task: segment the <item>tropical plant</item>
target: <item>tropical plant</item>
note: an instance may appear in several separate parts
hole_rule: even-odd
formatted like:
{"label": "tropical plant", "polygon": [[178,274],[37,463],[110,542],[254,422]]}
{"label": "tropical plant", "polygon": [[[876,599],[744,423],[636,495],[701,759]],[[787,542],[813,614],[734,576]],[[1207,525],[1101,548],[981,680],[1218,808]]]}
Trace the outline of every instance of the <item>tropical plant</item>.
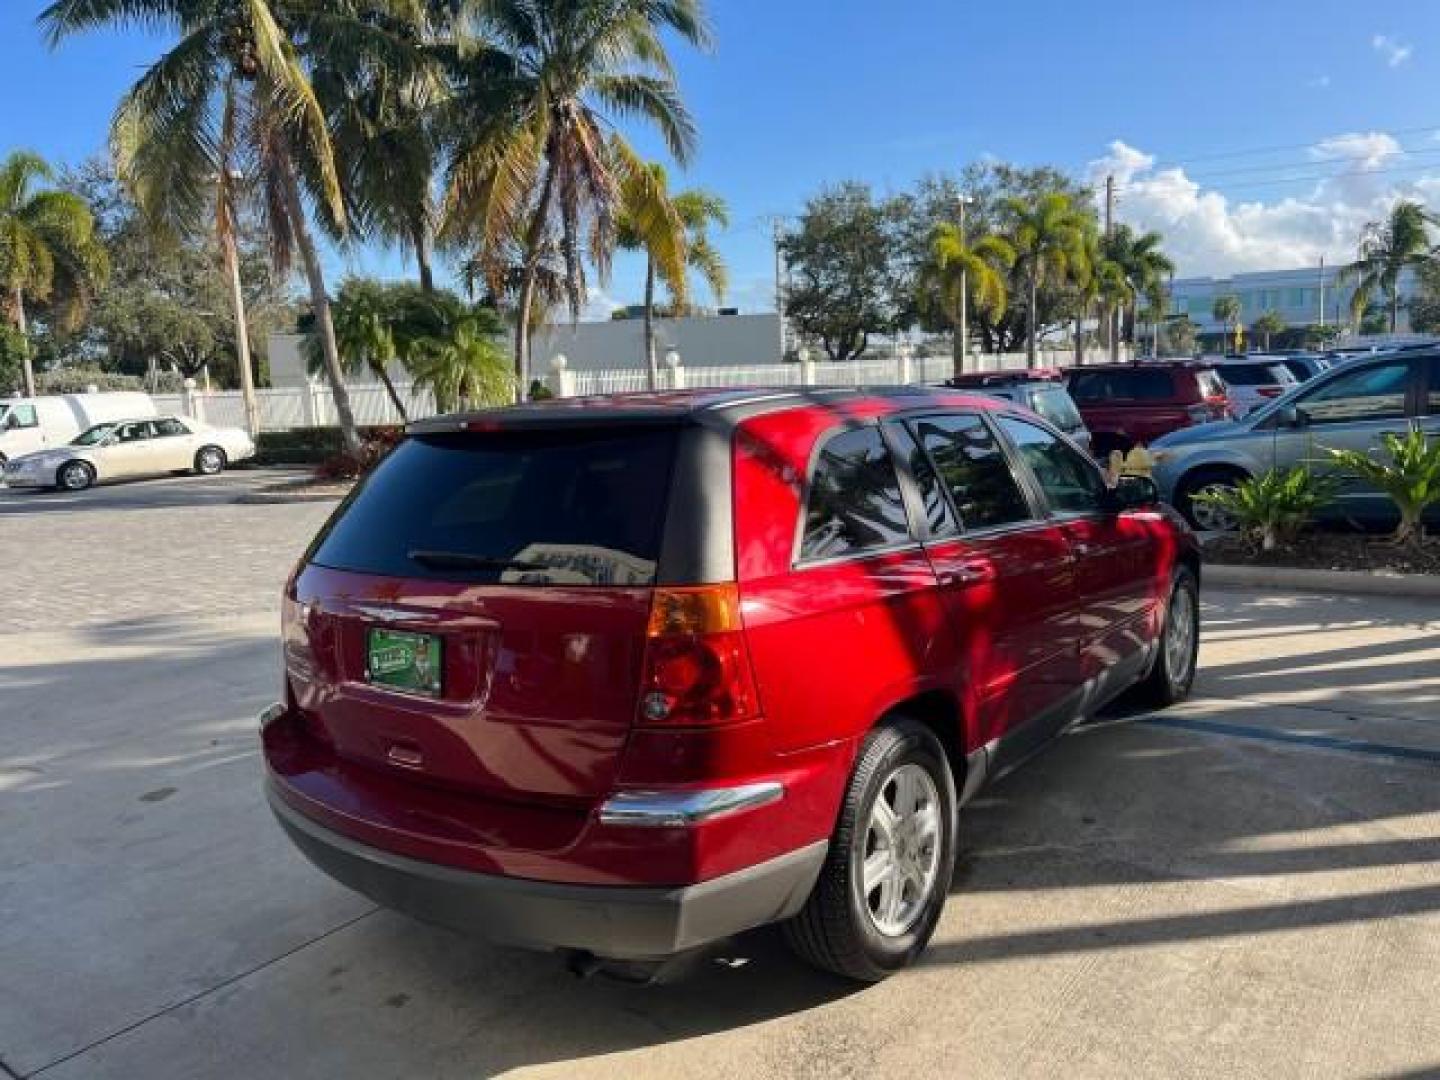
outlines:
{"label": "tropical plant", "polygon": [[[1106,259],[1118,266],[1128,286],[1128,297],[1120,300],[1118,307],[1112,308],[1111,332],[1110,336],[1112,359],[1118,359],[1122,328],[1114,323],[1126,321],[1122,317],[1127,311],[1132,328],[1138,321],[1138,303],[1143,298],[1154,309],[1163,309],[1167,281],[1174,272],[1174,263],[1159,249],[1164,239],[1156,232],[1137,232],[1127,225],[1119,224],[1101,241]],[[1132,343],[1136,335],[1132,332]]]}
{"label": "tropical plant", "polygon": [[416,388],[428,388],[433,392],[438,410],[447,413],[459,409],[501,404],[514,400],[515,387],[508,357],[502,343],[505,331],[504,321],[493,309],[479,307],[465,310],[438,335],[417,341],[412,367]]}
{"label": "tropical plant", "polygon": [[1005,205],[1010,220],[1006,236],[1016,255],[1016,266],[1025,283],[1027,302],[1027,330],[1026,341],[1027,363],[1032,368],[1036,365],[1039,313],[1039,289],[1047,282],[1063,282],[1085,262],[1084,242],[1087,218],[1063,192],[1050,192],[1032,201],[1018,196],[1007,199]]}
{"label": "tropical plant", "polygon": [[1359,323],[1373,300],[1382,296],[1387,303],[1390,333],[1396,332],[1400,307],[1399,280],[1404,269],[1422,267],[1433,259],[1428,226],[1435,220],[1419,203],[1402,200],[1395,204],[1385,221],[1368,223],[1361,234],[1357,260],[1341,270],[1340,283],[1355,285],[1350,308],[1352,322]]}
{"label": "tropical plant", "polygon": [[1212,306],[1212,315],[1215,321],[1225,327],[1224,336],[1228,338],[1235,336],[1240,325],[1241,311],[1241,303],[1239,297],[1232,294],[1224,294],[1215,297]]}
{"label": "tropical plant", "polygon": [[1340,483],[1335,477],[1316,473],[1304,465],[1287,469],[1273,469],[1256,478],[1246,478],[1233,487],[1218,488],[1196,494],[1193,500],[1208,504],[1230,516],[1247,542],[1267,552],[1294,541],[1308,525],[1316,512],[1333,501]]}
{"label": "tropical plant", "polygon": [[[349,277],[341,285],[332,303],[332,314],[336,339],[343,368],[347,374],[362,371],[377,378],[384,386],[388,396],[403,421],[408,421],[408,414],[389,374],[388,366],[399,358],[393,328],[396,312],[394,298],[388,286],[376,281]],[[305,343],[308,367],[312,374],[324,371],[323,347],[312,318],[308,322]]]}
{"label": "tropical plant", "polygon": [[1305,328],[1304,337],[1306,346],[1310,348],[1326,348],[1332,346],[1342,335],[1343,331],[1340,326],[1332,324],[1323,325],[1313,324]]}
{"label": "tropical plant", "polygon": [[1381,460],[1370,452],[1351,449],[1328,449],[1334,464],[1341,471],[1355,476],[1383,492],[1395,504],[1401,519],[1394,536],[1396,544],[1419,546],[1424,540],[1423,516],[1431,506],[1440,505],[1440,440],[1431,440],[1422,430],[1412,429],[1403,435],[1391,432],[1381,435],[1382,448],[1389,461]]}
{"label": "tropical plant", "polygon": [[274,265],[283,276],[299,251],[339,422],[347,448],[357,449],[360,442],[344,381],[320,256],[306,208],[307,197],[322,228],[343,236],[349,223],[341,176],[327,118],[311,81],[314,71],[353,71],[378,64],[402,80],[423,65],[423,56],[387,26],[401,0],[339,0],[321,5],[308,0],[254,0],[194,3],[182,0],[56,0],[39,17],[50,43],[108,24],[174,30],[180,40],[144,73],[122,101],[112,123],[111,142],[120,170],[142,206],[188,231],[214,213],[223,238],[240,198],[254,191],[266,223]]}
{"label": "tropical plant", "polygon": [[37,155],[18,150],[0,162],[0,306],[22,339],[21,363],[25,393],[34,397],[35,378],[29,342],[28,302],[49,301],[63,323],[74,321],[108,273],[108,257],[96,234],[94,218],[84,200],[73,194],[43,186],[55,180],[49,165]]}
{"label": "tropical plant", "polygon": [[651,390],[658,386],[658,363],[655,342],[655,292],[657,280],[666,286],[672,310],[683,311],[689,303],[688,275],[693,270],[701,276],[717,299],[721,301],[729,280],[725,264],[707,235],[710,225],[728,226],[728,212],[723,198],[698,188],[669,195],[666,172],[658,162],[647,165],[650,176],[643,182],[630,181],[622,187],[622,200],[616,226],[616,241],[619,249],[644,253],[646,263],[644,294],[643,354]]}
{"label": "tropical plant", "polygon": [[618,118],[638,119],[654,127],[681,165],[690,160],[697,140],[693,122],[681,99],[663,36],[666,30],[699,47],[711,39],[700,0],[576,0],[560,5],[529,0],[488,0],[475,8],[488,47],[470,50],[457,61],[458,86],[447,109],[454,138],[448,171],[445,232],[454,242],[474,245],[485,264],[495,294],[511,264],[502,254],[517,241],[521,252],[514,349],[516,386],[526,385],[531,309],[540,266],[552,244],[563,261],[571,316],[577,318],[586,293],[584,251],[604,278],[615,239],[615,219],[625,184],[646,184],[647,168],[614,125]]}
{"label": "tropical plant", "polygon": [[1198,335],[1198,326],[1185,314],[1166,320],[1163,336],[1166,353],[1171,356],[1191,356],[1196,352]]}
{"label": "tropical plant", "polygon": [[1284,317],[1274,310],[1267,310],[1260,315],[1252,325],[1252,332],[1263,340],[1263,347],[1267,352],[1270,348],[1272,335],[1281,333],[1287,328],[1288,324]]}
{"label": "tropical plant", "polygon": [[936,227],[931,239],[929,258],[922,264],[919,275],[920,308],[934,307],[942,313],[953,329],[952,370],[957,377],[963,373],[962,327],[968,324],[971,306],[994,319],[1002,316],[1008,304],[1007,274],[1015,262],[1015,251],[1003,237],[986,235],[969,244],[958,225],[945,222]]}

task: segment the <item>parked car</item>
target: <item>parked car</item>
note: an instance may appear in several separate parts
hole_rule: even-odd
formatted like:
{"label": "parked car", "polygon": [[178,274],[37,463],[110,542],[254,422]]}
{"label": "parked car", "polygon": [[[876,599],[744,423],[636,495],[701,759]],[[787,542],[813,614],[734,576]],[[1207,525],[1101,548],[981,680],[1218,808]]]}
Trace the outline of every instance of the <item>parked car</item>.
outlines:
{"label": "parked car", "polygon": [[1298,382],[1304,382],[1329,369],[1333,365],[1320,353],[1300,352],[1287,352],[1276,354]]}
{"label": "parked car", "polygon": [[1088,452],[1091,447],[1091,436],[1076,405],[1065,386],[1063,373],[1057,370],[974,373],[953,377],[943,384],[948,388],[973,390],[989,396],[1011,401],[1043,417]]}
{"label": "parked car", "polygon": [[1231,411],[1226,386],[1208,363],[1188,360],[1142,364],[1114,364],[1072,368],[1067,370],[1067,386],[1091,435],[1094,455],[1104,460],[1114,450],[1128,453],[1135,445],[1147,445],[1163,435],[1180,428],[1227,418]]}
{"label": "parked car", "polygon": [[1132,685],[1161,706],[1185,696],[1195,672],[1199,565],[1194,537],[1142,477],[1107,488],[1099,468],[1042,418],[988,398],[912,388],[890,391],[671,393],[543,403],[420,422],[323,527],[284,589],[284,698],[261,716],[268,800],[290,839],[323,871],[381,904],[466,932],[563,954],[588,971],[598,963],[654,964],[764,923],[783,922],[793,947],[810,962],[858,980],[877,980],[911,962],[929,941],[950,886],[958,809],[991,778]]}
{"label": "parked car", "polygon": [[[1259,476],[1271,469],[1307,463],[1320,472],[1330,470],[1328,448],[1378,450],[1381,434],[1415,425],[1440,437],[1440,352],[1424,353],[1386,353],[1355,360],[1325,372],[1240,421],[1212,424],[1175,432],[1151,445],[1155,460],[1154,476],[1163,496],[1196,526],[1208,530],[1233,528],[1234,522],[1223,512],[1195,501],[1197,493],[1235,486],[1242,479]],[[1388,498],[1377,490],[1351,480],[1330,512],[1336,517],[1379,523],[1394,521],[1396,514]]]}
{"label": "parked car", "polygon": [[0,401],[0,465],[11,459],[51,447],[65,446],[81,432],[99,423],[127,418],[154,417],[157,411],[152,399],[147,394],[136,392],[97,392],[99,393],[4,399]]}
{"label": "parked car", "polygon": [[1281,358],[1269,356],[1236,356],[1225,358],[1217,363],[1215,369],[1226,385],[1233,417],[1242,418],[1260,406],[1280,396],[1298,384],[1299,380],[1294,376]]}
{"label": "parked car", "polygon": [[241,429],[212,427],[186,417],[168,416],[151,419],[131,419],[94,425],[66,445],[18,457],[5,464],[4,478],[8,487],[51,487],[68,491],[81,491],[96,483],[173,472],[193,471],[206,476],[221,473],[227,466],[254,456],[255,446],[249,435]]}

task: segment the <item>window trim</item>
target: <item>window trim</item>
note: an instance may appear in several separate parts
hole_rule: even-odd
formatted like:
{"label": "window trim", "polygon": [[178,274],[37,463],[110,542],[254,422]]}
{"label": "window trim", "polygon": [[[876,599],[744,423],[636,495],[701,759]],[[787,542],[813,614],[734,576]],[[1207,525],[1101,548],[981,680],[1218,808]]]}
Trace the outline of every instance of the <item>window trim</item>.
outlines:
{"label": "window trim", "polygon": [[[923,545],[917,536],[910,498],[906,490],[905,479],[890,441],[885,435],[882,421],[888,417],[875,417],[859,421],[841,422],[820,432],[810,450],[802,485],[790,561],[790,570],[798,571],[861,561],[907,551],[923,551]],[[901,502],[905,513],[908,538],[890,544],[837,555],[806,559],[802,554],[808,516],[809,502],[812,495],[817,466],[824,450],[835,438],[867,428],[875,430],[890,460],[901,496]]]}

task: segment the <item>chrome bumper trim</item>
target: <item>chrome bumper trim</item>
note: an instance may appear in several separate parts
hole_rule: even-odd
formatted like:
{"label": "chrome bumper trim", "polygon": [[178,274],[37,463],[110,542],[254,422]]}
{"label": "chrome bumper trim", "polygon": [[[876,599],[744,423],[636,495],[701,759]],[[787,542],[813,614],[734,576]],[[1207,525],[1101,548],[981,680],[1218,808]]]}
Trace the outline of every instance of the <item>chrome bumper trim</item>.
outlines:
{"label": "chrome bumper trim", "polygon": [[639,827],[687,827],[768,804],[783,798],[784,786],[780,782],[768,781],[732,787],[684,791],[622,792],[611,797],[599,809],[600,824]]}

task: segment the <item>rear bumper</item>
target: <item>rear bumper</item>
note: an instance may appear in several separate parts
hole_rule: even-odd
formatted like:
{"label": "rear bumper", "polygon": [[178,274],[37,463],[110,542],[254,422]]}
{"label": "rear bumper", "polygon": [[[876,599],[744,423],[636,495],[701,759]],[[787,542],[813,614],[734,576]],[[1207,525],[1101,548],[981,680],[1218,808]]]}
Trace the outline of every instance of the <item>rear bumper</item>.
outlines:
{"label": "rear bumper", "polygon": [[570,885],[468,871],[404,857],[366,845],[318,824],[286,803],[271,782],[266,795],[279,822],[302,853],[332,878],[377,902],[421,920],[505,944],[544,950],[577,949],[608,959],[633,960],[661,959],[797,913],[811,893],[824,861],[827,844],[822,841],[728,875],[692,885],[672,887]]}

